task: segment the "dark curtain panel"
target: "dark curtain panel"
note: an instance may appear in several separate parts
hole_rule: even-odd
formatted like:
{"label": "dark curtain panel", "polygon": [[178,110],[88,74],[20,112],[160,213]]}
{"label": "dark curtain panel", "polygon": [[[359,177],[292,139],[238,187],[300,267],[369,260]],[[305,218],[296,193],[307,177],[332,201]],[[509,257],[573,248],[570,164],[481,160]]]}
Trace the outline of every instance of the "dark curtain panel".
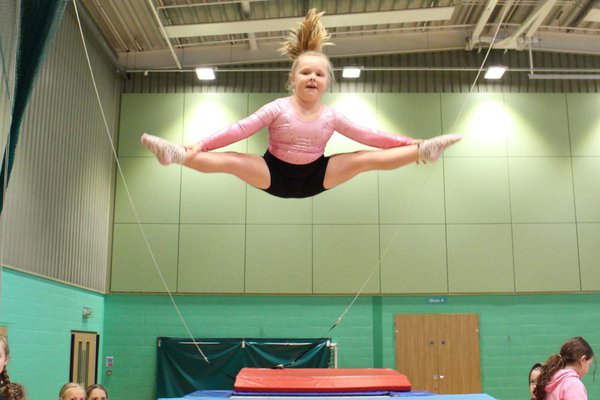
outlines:
{"label": "dark curtain panel", "polygon": [[316,339],[253,339],[249,338],[217,339],[195,339],[210,362],[205,361],[191,339],[160,337],[157,344],[157,377],[156,398],[180,397],[198,390],[233,390],[235,377],[243,367],[271,368],[282,365],[288,368],[327,368],[330,356],[330,349],[327,345],[330,339],[326,338]]}
{"label": "dark curtain panel", "polygon": [[14,162],[22,120],[37,74],[63,14],[68,0],[21,0],[19,39],[16,56],[14,99],[12,106],[12,117],[8,137],[8,143],[4,147],[4,151],[0,175],[0,213],[2,212],[4,201],[4,189],[8,187],[11,172]]}

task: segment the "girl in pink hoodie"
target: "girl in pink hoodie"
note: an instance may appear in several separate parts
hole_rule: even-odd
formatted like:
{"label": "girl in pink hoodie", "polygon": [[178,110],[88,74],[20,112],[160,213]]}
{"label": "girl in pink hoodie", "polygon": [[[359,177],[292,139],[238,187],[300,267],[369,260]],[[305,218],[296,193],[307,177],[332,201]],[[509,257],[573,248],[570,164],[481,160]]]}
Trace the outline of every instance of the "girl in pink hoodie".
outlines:
{"label": "girl in pink hoodie", "polygon": [[562,345],[559,354],[555,354],[549,357],[545,364],[541,368],[541,372],[538,377],[536,386],[534,391],[535,399],[540,400],[587,400],[587,391],[580,379],[588,373],[592,360],[594,360],[594,354],[590,345],[581,337],[575,337],[570,339]]}

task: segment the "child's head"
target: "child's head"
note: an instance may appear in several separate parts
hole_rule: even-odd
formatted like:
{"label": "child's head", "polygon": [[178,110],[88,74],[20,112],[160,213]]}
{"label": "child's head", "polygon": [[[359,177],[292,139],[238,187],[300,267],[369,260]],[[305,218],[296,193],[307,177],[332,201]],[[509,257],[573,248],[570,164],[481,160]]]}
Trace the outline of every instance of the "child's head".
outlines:
{"label": "child's head", "polygon": [[20,384],[12,382],[5,385],[0,389],[0,393],[2,393],[6,399],[17,400],[26,400],[26,397],[24,387]]}
{"label": "child's head", "polygon": [[108,394],[106,389],[103,385],[99,384],[95,384],[88,387],[86,392],[87,396],[87,400],[107,400],[108,398]]}
{"label": "child's head", "polygon": [[86,400],[86,393],[84,389],[80,384],[71,382],[62,386],[59,393],[59,400]]}
{"label": "child's head", "polygon": [[581,337],[573,337],[565,342],[561,347],[560,352],[549,357],[545,364],[541,368],[534,391],[535,398],[539,400],[544,400],[546,396],[545,388],[557,371],[566,367],[570,368],[576,372],[580,378],[586,375],[589,370],[591,362],[595,360],[593,350],[587,341]]}
{"label": "child's head", "polygon": [[542,364],[540,363],[535,363],[531,368],[529,372],[529,379],[530,397],[531,399],[535,399],[533,392],[536,386],[538,376],[539,376],[541,372]]}
{"label": "child's head", "polygon": [[9,350],[8,340],[4,335],[0,335],[0,383],[8,384],[9,382],[8,374],[6,370],[6,366],[9,360],[10,351]]}
{"label": "child's head", "polygon": [[560,350],[560,355],[563,359],[566,366],[583,360],[591,361],[594,356],[593,350],[587,341],[581,337],[574,337],[565,342],[562,346]]}
{"label": "child's head", "polygon": [[286,40],[280,49],[280,53],[288,56],[293,62],[288,79],[288,89],[292,89],[291,82],[301,63],[303,57],[310,56],[318,57],[322,58],[324,67],[327,75],[327,86],[334,80],[332,64],[327,56],[321,52],[323,46],[331,44],[329,41],[330,36],[320,21],[323,12],[318,13],[315,9],[310,9],[304,20],[297,29],[291,30]]}

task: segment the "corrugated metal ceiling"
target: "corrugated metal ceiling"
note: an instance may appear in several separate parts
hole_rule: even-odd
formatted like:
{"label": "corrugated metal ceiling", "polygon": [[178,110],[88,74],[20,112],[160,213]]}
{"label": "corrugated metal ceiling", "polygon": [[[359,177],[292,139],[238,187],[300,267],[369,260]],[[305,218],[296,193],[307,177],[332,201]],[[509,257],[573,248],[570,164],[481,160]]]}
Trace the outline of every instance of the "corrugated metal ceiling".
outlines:
{"label": "corrugated metal ceiling", "polygon": [[181,69],[202,65],[226,65],[269,62],[283,60],[275,51],[288,30],[313,7],[326,12],[323,21],[336,45],[326,48],[330,57],[341,57],[453,50],[469,51],[488,48],[499,25],[498,36],[493,40],[494,48],[510,51],[527,51],[530,45],[533,51],[551,51],[569,53],[600,55],[600,3],[596,0],[320,0],[81,0],[88,12],[117,57],[120,68],[127,70]]}

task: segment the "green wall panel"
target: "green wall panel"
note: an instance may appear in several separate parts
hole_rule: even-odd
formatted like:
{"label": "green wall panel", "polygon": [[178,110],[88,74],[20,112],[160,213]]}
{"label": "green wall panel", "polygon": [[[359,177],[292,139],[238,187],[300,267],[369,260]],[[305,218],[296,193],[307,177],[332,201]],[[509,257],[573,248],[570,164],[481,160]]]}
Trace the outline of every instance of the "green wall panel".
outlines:
{"label": "green wall panel", "polygon": [[504,93],[506,105],[508,139],[508,152],[510,156],[570,156],[570,154],[566,100],[565,96],[561,94],[537,93]]}
{"label": "green wall panel", "polygon": [[247,198],[247,224],[312,224],[313,202],[312,198],[296,199],[284,199],[273,196],[261,190],[252,187],[248,187]]}
{"label": "green wall panel", "polygon": [[276,294],[287,293],[297,294],[302,293],[308,294],[312,292],[312,227],[308,225],[248,225],[247,230],[246,269],[246,281],[245,292],[250,293],[272,293]]}
{"label": "green wall panel", "polygon": [[121,94],[120,131],[118,145],[118,153],[120,157],[133,156],[141,156],[153,158],[152,154],[145,149],[140,143],[141,135],[145,132],[161,137],[176,143],[182,143],[183,116],[181,112],[184,100],[184,94],[172,94]]}
{"label": "green wall panel", "polygon": [[577,247],[576,228],[574,224],[513,224],[515,276],[515,287],[518,292],[546,292],[577,291],[581,290],[578,254]]}
{"label": "green wall panel", "polygon": [[448,279],[446,255],[446,234],[444,225],[381,225],[381,293],[448,293]]}
{"label": "green wall panel", "polygon": [[600,115],[598,111],[600,108],[600,95],[589,93],[572,93],[567,95],[569,130],[570,130],[572,153],[573,156],[600,156]]}
{"label": "green wall panel", "polygon": [[[395,335],[394,316],[398,314],[417,313],[421,314],[474,313],[479,315],[483,391],[498,399],[515,400],[527,398],[528,390],[525,378],[533,362],[545,360],[549,354],[555,353],[566,339],[578,335],[584,335],[595,349],[600,348],[599,319],[592,317],[598,314],[599,294],[526,295],[512,294],[508,295],[447,295],[444,304],[430,303],[430,296],[360,296],[345,314],[353,296],[177,296],[175,300],[195,337],[260,337],[264,338],[307,337],[331,337],[338,346],[339,368],[372,368],[375,356],[380,353],[382,367],[395,368]],[[188,336],[166,296],[130,295],[109,295],[106,299],[106,353],[116,357],[112,376],[104,378],[112,397],[139,400],[153,398],[155,376],[156,336]],[[589,398],[596,398],[600,393],[600,386],[589,373],[583,380],[587,387]]]}
{"label": "green wall panel", "polygon": [[181,223],[208,223],[243,224],[246,220],[246,199],[247,185],[235,176],[224,174],[204,174],[184,167],[182,171],[181,194]]}
{"label": "green wall panel", "polygon": [[510,224],[472,224],[468,225],[448,225],[448,260],[449,292],[454,293],[514,292],[515,291],[512,252],[512,234]]}
{"label": "green wall panel", "polygon": [[[372,309],[371,298],[358,298],[350,311],[334,329],[330,330],[351,302],[352,296],[183,296],[175,296],[175,301],[194,336],[202,338],[229,337],[294,338],[332,337],[334,342],[341,346],[338,359],[340,367],[351,368],[372,368],[373,340],[370,314]],[[116,357],[112,376],[104,378],[104,382],[108,387],[111,398],[137,400],[154,399],[156,372],[156,337],[161,336],[188,337],[187,331],[183,326],[167,296],[112,295],[107,299],[106,328],[107,353]]]}
{"label": "green wall panel", "polygon": [[[99,382],[104,383],[104,370],[103,365],[105,341],[105,296],[101,294],[1,267],[0,272],[1,289],[0,294],[0,325],[6,326],[10,345],[10,357],[7,369],[11,381],[24,385],[28,399],[56,399],[61,386],[69,380],[69,373],[72,331],[92,332],[99,334],[99,351],[98,376]],[[93,315],[89,318],[82,318],[82,311],[84,307],[91,309]]]}
{"label": "green wall panel", "polygon": [[379,173],[379,209],[380,223],[385,224],[414,223],[424,223],[441,224],[445,223],[444,173],[443,162],[434,164],[406,166],[395,171],[383,171]]}
{"label": "green wall panel", "polygon": [[575,212],[571,160],[565,157],[542,157],[538,158],[510,158],[509,163],[511,204],[513,223],[569,222],[575,222]]}
{"label": "green wall panel", "polygon": [[[377,118],[376,95],[373,93],[326,93],[323,98],[324,103],[345,115],[354,122],[365,127],[377,128]],[[329,155],[341,153],[346,153],[361,150],[373,149],[373,148],[353,141],[345,137],[338,133],[334,133],[329,142],[326,148],[325,154]]]}
{"label": "green wall panel", "polygon": [[600,291],[600,268],[598,268],[598,260],[600,260],[600,224],[596,223],[590,224],[585,223],[583,224],[578,224],[577,228],[579,249],[581,276],[581,282],[582,290],[589,291]]}
{"label": "green wall panel", "polygon": [[376,93],[378,129],[385,131],[418,139],[428,138],[442,134],[441,121],[440,94],[426,94],[412,93],[408,94],[388,93]]}
{"label": "green wall panel", "polygon": [[313,229],[313,289],[315,293],[357,293],[364,283],[370,278],[364,287],[363,293],[379,293],[380,289],[379,252],[379,234],[377,225],[315,225]]}
{"label": "green wall panel", "polygon": [[[111,292],[167,292],[160,277],[161,273],[169,290],[173,292],[176,290],[176,283],[178,251],[177,247],[178,239],[178,224],[142,224],[140,230],[140,225],[136,224],[114,224],[111,281]],[[160,273],[158,273],[154,260],[158,266]],[[144,236],[148,239],[148,244],[144,241]],[[148,246],[153,252],[149,251]]]}
{"label": "green wall panel", "polygon": [[[363,273],[382,256],[380,276],[369,283],[368,293],[450,293],[548,291],[544,284],[529,286],[529,276],[542,260],[552,261],[551,253],[521,230],[526,223],[540,230],[546,224],[571,226],[565,234],[570,249],[562,254],[564,263],[556,267],[588,277],[581,285],[546,274],[543,278],[563,292],[600,287],[600,276],[594,274],[589,260],[596,256],[588,232],[575,224],[600,222],[600,188],[597,177],[600,167],[596,150],[600,123],[596,116],[597,94],[498,93],[442,94],[388,93],[327,93],[325,101],[360,124],[419,138],[450,132],[462,133],[464,140],[449,149],[438,163],[406,166],[393,171],[370,172],[310,199],[278,199],[225,174],[204,174],[176,166],[163,168],[139,144],[139,131],[156,129],[159,134],[177,142],[194,142],[253,112],[268,102],[288,93],[188,93],[175,95],[124,95],[120,137],[121,163],[140,218],[144,224],[179,224],[178,234],[166,241],[176,249],[174,273],[181,292],[218,293],[351,293],[358,289]],[[291,285],[277,288],[276,281],[284,282],[288,273],[283,269],[281,279],[262,279],[274,265],[264,261],[269,256],[266,245],[258,238],[291,235],[300,239],[308,227],[312,231],[311,254],[293,258],[306,276],[290,279]],[[228,272],[220,275],[213,262],[198,267],[193,259],[198,253],[193,230],[204,225],[203,235],[220,237],[222,230],[243,228],[243,238],[237,235]],[[402,243],[391,247],[392,259],[385,254],[391,231],[406,224],[402,232],[411,231],[416,237],[403,237],[403,243],[411,243],[411,248],[427,249],[427,238],[437,243],[450,226],[453,230],[448,242],[432,251],[407,255]],[[116,182],[115,224],[137,222],[121,181]],[[267,147],[267,135],[264,129],[253,137],[224,149],[262,154]],[[327,149],[327,154],[368,149],[336,134]],[[437,277],[429,281],[398,266],[401,259]],[[115,248],[126,249],[131,238],[115,235]],[[206,268],[204,282],[188,279],[198,268]],[[218,246],[205,252],[216,260],[223,248]],[[337,286],[329,282],[343,271],[342,284]],[[119,291],[141,291],[141,284],[127,290],[124,282]],[[333,235],[320,242],[327,229]],[[508,230],[517,234],[508,241]],[[351,238],[346,242],[338,240],[345,235]],[[486,251],[495,256],[486,261]],[[462,243],[470,240],[474,249]],[[310,255],[309,265],[302,261]],[[190,236],[183,241],[183,232]]]}
{"label": "green wall panel", "polygon": [[223,293],[242,293],[244,289],[244,263],[245,229],[244,225],[207,224],[199,225],[181,225],[180,231],[179,252],[178,292]]}
{"label": "green wall panel", "polygon": [[572,161],[576,212],[576,217],[578,222],[600,222],[600,157],[574,157]]}
{"label": "green wall panel", "polygon": [[352,180],[313,197],[313,223],[318,224],[374,224],[378,223],[379,214],[378,199],[378,171],[371,171],[356,176]]}
{"label": "green wall panel", "polygon": [[458,144],[448,149],[443,156],[447,157],[461,156],[466,157],[484,157],[507,156],[507,145],[506,124],[507,118],[502,94],[486,93],[454,94],[441,93],[442,107],[442,124],[444,133],[458,133],[463,135],[463,140]]}
{"label": "green wall panel", "polygon": [[[600,342],[597,332],[598,319],[591,317],[597,315],[597,303],[600,299],[598,294],[588,295],[555,295],[522,295],[448,296],[444,304],[433,304],[428,302],[429,297],[387,296],[382,298],[382,322],[384,366],[393,368],[395,351],[394,318],[395,314],[428,313],[475,313],[479,315],[479,327],[483,391],[497,399],[510,400],[527,399],[528,393],[527,376],[532,363],[545,361],[549,355],[557,352],[564,341],[571,337],[581,335],[590,341],[594,349],[600,347]],[[590,398],[596,393],[600,393],[600,386],[591,373],[583,378]]]}
{"label": "green wall panel", "polygon": [[446,220],[448,224],[457,223],[510,223],[511,219],[510,208],[507,158],[449,158],[444,160],[444,164],[446,191]]}
{"label": "green wall panel", "polygon": [[[196,143],[231,124],[247,116],[248,114],[248,94],[238,93],[187,93],[185,97],[183,109],[184,123],[183,121],[184,133],[184,143],[189,144]],[[247,152],[247,140],[237,142],[216,151],[230,151]]]}
{"label": "green wall panel", "polygon": [[180,182],[181,166],[162,167],[154,158],[121,158],[120,163],[124,178],[117,174],[116,185],[114,223],[178,223],[180,208]]}
{"label": "green wall panel", "polygon": [[[444,223],[443,177],[441,163],[434,165],[409,165],[393,171],[382,171],[379,175],[379,182],[380,218],[382,223]],[[422,94],[412,93],[408,94],[376,93],[378,128],[384,131],[419,139],[435,136],[441,134],[441,123],[440,94]]]}

